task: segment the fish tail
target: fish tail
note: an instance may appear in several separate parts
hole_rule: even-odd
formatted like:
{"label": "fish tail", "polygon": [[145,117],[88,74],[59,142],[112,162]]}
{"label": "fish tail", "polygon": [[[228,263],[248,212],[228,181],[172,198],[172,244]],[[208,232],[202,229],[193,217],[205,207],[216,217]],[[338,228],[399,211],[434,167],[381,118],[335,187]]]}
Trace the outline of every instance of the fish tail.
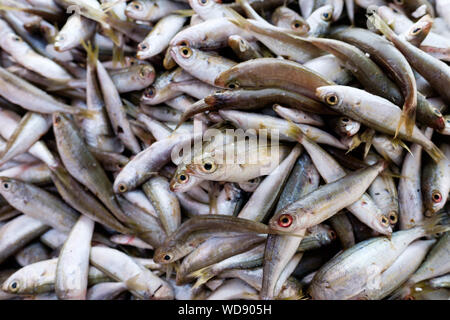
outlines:
{"label": "fish tail", "polygon": [[228,20],[237,26],[244,29],[248,26],[248,22],[244,17],[234,10],[230,8],[228,10],[232,17],[228,18]]}
{"label": "fish tail", "polygon": [[115,66],[120,63],[122,65],[126,64],[125,63],[125,59],[123,45],[119,46],[118,46],[114,44],[113,47],[113,66]]}
{"label": "fish tail", "polygon": [[415,107],[413,108],[408,108],[403,110],[403,114],[405,115],[405,124],[406,132],[407,136],[412,136],[413,131],[415,126],[416,116],[416,109]]}
{"label": "fish tail", "polygon": [[190,17],[194,15],[195,13],[195,11],[191,9],[179,9],[181,10],[176,10],[171,13],[176,14],[181,16],[184,17]]}
{"label": "fish tail", "polygon": [[98,60],[99,48],[98,46],[95,46],[95,48],[92,47],[92,44],[89,40],[87,44],[84,40],[81,40],[81,43],[87,54],[87,58],[88,64],[95,67]]}
{"label": "fish tail", "polygon": [[347,150],[346,154],[350,153],[352,151],[355,149],[363,142],[359,136],[359,134],[355,134],[352,139],[352,143],[348,150]]}
{"label": "fish tail", "polygon": [[129,101],[125,99],[122,99],[123,105],[125,109],[126,113],[134,118],[138,118],[137,117],[139,113],[139,109],[133,104]]}
{"label": "fish tail", "polygon": [[116,1],[108,3],[109,2],[104,3],[103,2],[100,6],[103,11],[106,12],[110,11],[114,6],[120,3],[125,0],[116,0]]}
{"label": "fish tail", "polygon": [[171,262],[171,264],[168,264],[166,267],[166,271],[165,269],[166,275],[166,280],[170,279],[172,272],[174,268],[174,266]]}
{"label": "fish tail", "polygon": [[393,31],[389,26],[377,13],[373,12],[367,14],[368,22],[369,22],[377,29],[381,32],[390,40],[395,36],[394,32]]}
{"label": "fish tail", "polygon": [[201,285],[205,283],[209,280],[215,276],[210,266],[203,268],[193,272],[188,276],[191,276],[197,278],[197,280],[193,286],[193,289],[200,287]]}
{"label": "fish tail", "polygon": [[361,135],[361,141],[365,143],[364,159],[367,155],[370,150],[375,132],[373,129],[367,128]]}
{"label": "fish tail", "polygon": [[433,142],[429,141],[428,142],[426,146],[424,146],[424,148],[429,155],[435,162],[439,162],[441,160],[446,158],[444,154]]}
{"label": "fish tail", "polygon": [[93,119],[98,115],[98,111],[97,110],[87,109],[78,109],[78,112],[77,110],[76,115],[87,119]]}
{"label": "fish tail", "polygon": [[70,80],[63,80],[61,81],[57,81],[54,85],[50,85],[46,87],[46,90],[50,92],[66,90],[74,89],[69,85]]}
{"label": "fish tail", "polygon": [[288,137],[292,138],[301,143],[305,137],[305,135],[299,126],[295,125],[291,120],[287,120],[288,122],[288,128],[286,133]]}
{"label": "fish tail", "polygon": [[446,232],[450,230],[450,225],[442,225],[438,224],[444,219],[445,214],[438,214],[434,216],[425,220],[424,221],[421,226],[421,228],[423,228],[425,235],[430,235],[442,233]]}
{"label": "fish tail", "polygon": [[115,45],[119,46],[120,44],[119,36],[110,26],[104,28],[105,35],[111,39]]}

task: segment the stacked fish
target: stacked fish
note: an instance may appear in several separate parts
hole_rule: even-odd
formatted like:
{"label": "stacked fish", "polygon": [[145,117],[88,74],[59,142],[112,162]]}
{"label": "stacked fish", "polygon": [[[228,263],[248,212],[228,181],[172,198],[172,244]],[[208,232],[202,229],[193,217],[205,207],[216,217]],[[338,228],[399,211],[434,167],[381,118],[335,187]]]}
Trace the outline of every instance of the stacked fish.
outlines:
{"label": "stacked fish", "polygon": [[450,115],[445,115],[450,101],[450,0],[234,0],[134,0],[0,0],[0,299],[352,299],[450,299],[450,242],[448,204],[450,185]]}

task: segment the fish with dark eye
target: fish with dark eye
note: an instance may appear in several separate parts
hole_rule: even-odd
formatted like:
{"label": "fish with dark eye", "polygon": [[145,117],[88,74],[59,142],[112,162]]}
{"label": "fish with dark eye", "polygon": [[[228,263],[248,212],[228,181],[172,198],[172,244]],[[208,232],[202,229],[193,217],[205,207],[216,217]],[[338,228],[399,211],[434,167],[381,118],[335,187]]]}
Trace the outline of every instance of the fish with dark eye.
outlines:
{"label": "fish with dark eye", "polygon": [[434,214],[444,207],[447,201],[450,190],[450,145],[443,143],[440,148],[446,156],[438,162],[429,161],[423,168],[422,175],[422,186],[423,202],[426,212],[425,214],[429,215]]}
{"label": "fish with dark eye", "polygon": [[[395,134],[402,112],[398,106],[383,98],[369,93],[363,90],[346,86],[330,86],[317,88],[317,96],[331,108],[337,110],[350,117],[374,129],[391,135]],[[398,137],[421,145],[434,160],[438,161],[444,157],[442,151],[415,126],[411,136],[406,133],[406,128],[402,127],[398,133]]]}

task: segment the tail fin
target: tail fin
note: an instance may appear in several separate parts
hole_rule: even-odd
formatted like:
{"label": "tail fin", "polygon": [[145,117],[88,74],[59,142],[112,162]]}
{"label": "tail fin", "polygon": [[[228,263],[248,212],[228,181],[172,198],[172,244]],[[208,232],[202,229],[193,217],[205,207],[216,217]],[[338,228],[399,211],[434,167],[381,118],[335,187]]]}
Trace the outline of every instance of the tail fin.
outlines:
{"label": "tail fin", "polygon": [[194,289],[199,287],[215,276],[214,272],[212,270],[211,266],[209,266],[204,268],[203,268],[193,272],[188,276],[191,276],[197,278],[197,280],[194,285],[193,288]]}
{"label": "tail fin", "polygon": [[183,9],[179,10],[176,10],[171,13],[176,14],[181,16],[184,17],[190,17],[194,15],[195,13],[195,11],[191,9]]}
{"label": "tail fin", "polygon": [[373,138],[375,134],[375,131],[372,129],[371,128],[367,128],[361,135],[361,141],[365,143],[364,157],[365,159],[367,155],[370,150],[372,143]]}
{"label": "tail fin", "polygon": [[303,132],[300,127],[294,124],[295,123],[290,120],[286,120],[288,121],[288,128],[286,132],[286,135],[291,138],[294,139],[300,143],[306,138],[306,136]]}
{"label": "tail fin", "polygon": [[394,32],[388,25],[378,14],[374,12],[371,12],[366,15],[368,19],[369,24],[370,23],[384,35],[390,40],[394,37],[396,37],[396,35]]}
{"label": "tail fin", "polygon": [[433,142],[429,141],[425,147],[424,145],[424,148],[426,151],[435,162],[438,162],[443,159],[446,159],[446,157],[444,154]]}
{"label": "tail fin", "polygon": [[400,119],[395,132],[394,139],[396,138],[399,132],[402,125],[405,124],[406,134],[408,137],[412,136],[413,130],[415,125],[416,113],[416,108],[409,108],[405,102]]}
{"label": "tail fin", "polygon": [[76,114],[78,116],[88,119],[93,119],[98,115],[98,111],[96,110],[88,109],[84,109],[78,108]]}
{"label": "tail fin", "polygon": [[391,140],[391,142],[394,147],[399,146],[404,147],[402,148],[406,149],[411,155],[412,153],[408,146],[401,140],[396,138],[395,138]]}
{"label": "tail fin", "polygon": [[88,64],[94,67],[95,67],[98,60],[99,51],[99,47],[97,46],[94,47],[96,48],[93,48],[91,43],[89,40],[87,44],[86,43],[84,40],[81,40],[81,43],[87,54],[87,60]]}
{"label": "tail fin", "polygon": [[138,118],[137,117],[139,113],[138,108],[133,104],[129,101],[125,99],[122,99],[123,105],[125,109],[126,113],[134,118]]}
{"label": "tail fin", "polygon": [[424,230],[427,236],[428,235],[432,235],[446,232],[450,230],[450,225],[440,225],[439,223],[442,221],[444,214],[439,214],[434,216],[423,221],[422,225],[421,226]]}

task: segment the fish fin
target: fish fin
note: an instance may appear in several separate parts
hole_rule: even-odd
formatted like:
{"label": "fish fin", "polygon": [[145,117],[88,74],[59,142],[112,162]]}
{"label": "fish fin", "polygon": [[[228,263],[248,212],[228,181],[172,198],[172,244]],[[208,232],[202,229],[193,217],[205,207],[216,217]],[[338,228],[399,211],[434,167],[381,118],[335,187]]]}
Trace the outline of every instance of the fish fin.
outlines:
{"label": "fish fin", "polygon": [[424,220],[421,225],[421,226],[424,230],[426,235],[431,235],[446,232],[450,230],[450,225],[442,225],[438,224],[444,219],[445,213],[441,213],[443,214],[437,214],[434,216]]}
{"label": "fish fin", "polygon": [[446,157],[444,154],[433,142],[429,141],[429,142],[426,147],[424,147],[427,152],[432,159],[436,162],[438,162],[443,159],[446,159]]}
{"label": "fish fin", "polygon": [[104,31],[105,35],[111,39],[115,45],[119,46],[120,44],[119,36],[117,32],[115,32],[112,28],[108,27],[109,28],[104,28]]}
{"label": "fish fin", "polygon": [[368,23],[369,22],[384,35],[390,40],[394,37],[396,36],[394,32],[389,26],[378,14],[374,12],[371,12],[366,15],[368,19]]}
{"label": "fish fin", "polygon": [[345,154],[347,154],[349,153],[358,147],[362,142],[362,141],[357,133],[356,135],[354,135],[352,139],[352,143],[348,150],[347,150]]}
{"label": "fish fin", "polygon": [[181,16],[184,17],[190,17],[194,15],[195,13],[195,11],[191,9],[179,9],[181,10],[176,10],[172,12],[172,14],[176,14]]}
{"label": "fish fin", "polygon": [[230,8],[228,10],[232,17],[229,17],[228,20],[237,26],[243,29],[244,29],[248,26],[248,22],[244,17],[234,10]]}
{"label": "fish fin", "polygon": [[131,288],[133,290],[139,290],[139,291],[148,289],[147,288],[147,287],[137,280],[140,278],[141,273],[140,272],[135,275],[127,279],[124,283],[125,284],[127,288]]}
{"label": "fish fin", "polygon": [[87,44],[84,40],[81,40],[81,43],[87,54],[87,60],[89,64],[90,65],[94,67],[95,67],[98,60],[99,51],[99,47],[97,46],[96,45],[94,49],[92,46],[92,44],[89,40]]}
{"label": "fish fin", "polygon": [[165,274],[166,272],[166,280],[170,279],[172,272],[174,268],[174,266],[171,262],[171,264],[168,264],[166,267]]}
{"label": "fish fin", "polygon": [[112,62],[114,67],[115,66],[118,64],[125,65],[125,59],[123,45],[119,46],[118,46],[114,44],[113,47],[113,57]]}
{"label": "fish fin", "polygon": [[275,298],[278,300],[308,300],[307,296],[303,294],[302,290],[301,289],[293,295],[285,298]]}
{"label": "fish fin", "polygon": [[389,300],[397,300],[404,299],[405,297],[409,295],[411,289],[410,288],[408,285],[403,285],[403,286],[397,289],[392,293],[388,299]]}
{"label": "fish fin", "polygon": [[117,0],[113,2],[105,2],[100,4],[101,9],[105,12],[107,12],[111,10],[114,6],[124,1],[125,0]]}
{"label": "fish fin", "polygon": [[122,99],[123,105],[127,114],[135,118],[137,118],[137,117],[139,113],[139,108],[137,107],[129,101],[125,99]]}
{"label": "fish fin", "polygon": [[174,68],[177,64],[170,53],[170,47],[168,47],[165,54],[163,61],[163,65],[166,70],[170,70]]}
{"label": "fish fin", "polygon": [[391,140],[391,142],[394,147],[399,146],[403,147],[405,149],[412,155],[412,153],[408,146],[402,141],[402,140],[398,139],[395,138]]}
{"label": "fish fin", "polygon": [[197,278],[197,280],[193,286],[193,289],[200,287],[201,285],[205,283],[209,280],[215,276],[216,275],[212,272],[212,268],[209,266],[204,268],[203,268],[193,272],[188,276],[191,276]]}
{"label": "fish fin", "polygon": [[70,80],[64,80],[60,81],[57,81],[55,84],[46,86],[46,90],[50,92],[60,91],[64,90],[68,90],[73,89],[69,84]]}
{"label": "fish fin", "polygon": [[87,119],[93,119],[97,116],[99,112],[97,110],[87,109],[79,109],[79,110],[77,113],[76,111],[76,115]]}
{"label": "fish fin", "polygon": [[288,120],[288,128],[286,132],[286,135],[289,137],[294,139],[300,143],[306,138],[306,136],[299,126],[295,125],[294,121]]}
{"label": "fish fin", "polygon": [[375,132],[373,129],[369,128],[368,127],[361,135],[361,141],[365,143],[365,149],[363,158],[366,158],[368,153],[370,150]]}

